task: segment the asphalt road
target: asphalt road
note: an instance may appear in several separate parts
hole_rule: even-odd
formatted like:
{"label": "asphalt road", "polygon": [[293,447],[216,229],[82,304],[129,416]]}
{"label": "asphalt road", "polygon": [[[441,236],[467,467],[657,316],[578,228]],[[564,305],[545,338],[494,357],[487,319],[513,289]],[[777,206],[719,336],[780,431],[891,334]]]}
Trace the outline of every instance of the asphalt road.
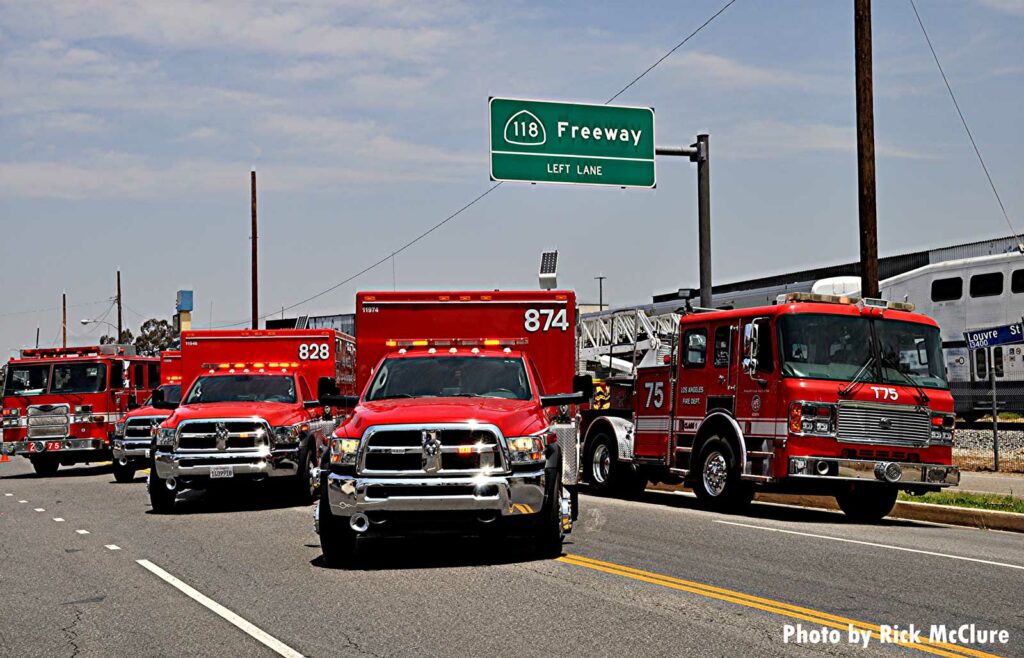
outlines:
{"label": "asphalt road", "polygon": [[[922,644],[906,647],[879,643],[878,625],[924,628],[939,624],[1008,631],[1010,642],[971,645],[984,653],[1024,656],[1024,535],[895,521],[873,526],[851,524],[835,513],[758,504],[742,517],[704,512],[686,495],[649,492],[640,502],[581,496],[582,515],[559,560],[535,560],[520,548],[473,540],[383,541],[365,546],[361,569],[324,569],[309,507],[293,505],[273,486],[245,486],[226,491],[190,494],[173,517],[151,514],[142,475],[133,484],[117,485],[107,467],[87,466],[62,469],[55,478],[35,478],[26,460],[0,464],[0,656],[100,656],[555,655],[737,656],[742,655],[988,655],[953,645]],[[784,643],[785,628],[799,624],[804,630],[837,629],[840,643]],[[866,648],[849,644],[848,626],[874,631]]]}

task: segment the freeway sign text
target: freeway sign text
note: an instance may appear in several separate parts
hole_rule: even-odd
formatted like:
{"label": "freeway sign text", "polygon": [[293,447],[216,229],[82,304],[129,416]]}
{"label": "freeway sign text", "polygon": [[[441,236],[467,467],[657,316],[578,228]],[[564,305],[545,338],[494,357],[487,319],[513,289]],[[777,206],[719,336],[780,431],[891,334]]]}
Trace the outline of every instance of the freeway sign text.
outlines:
{"label": "freeway sign text", "polygon": [[622,187],[655,187],[654,111],[650,108],[490,98],[490,172],[492,180],[606,185]]}
{"label": "freeway sign text", "polygon": [[1024,343],[1024,325],[1020,322],[986,329],[971,330],[963,334],[969,349],[978,349],[992,346],[1019,343]]}

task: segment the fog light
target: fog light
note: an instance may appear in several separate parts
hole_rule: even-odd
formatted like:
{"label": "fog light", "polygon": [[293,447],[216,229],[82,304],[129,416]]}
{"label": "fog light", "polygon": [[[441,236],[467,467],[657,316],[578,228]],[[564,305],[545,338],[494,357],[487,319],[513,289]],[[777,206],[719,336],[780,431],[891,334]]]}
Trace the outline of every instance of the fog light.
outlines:
{"label": "fog light", "polygon": [[829,462],[821,460],[816,462],[815,467],[816,472],[820,475],[828,475],[830,468]]}

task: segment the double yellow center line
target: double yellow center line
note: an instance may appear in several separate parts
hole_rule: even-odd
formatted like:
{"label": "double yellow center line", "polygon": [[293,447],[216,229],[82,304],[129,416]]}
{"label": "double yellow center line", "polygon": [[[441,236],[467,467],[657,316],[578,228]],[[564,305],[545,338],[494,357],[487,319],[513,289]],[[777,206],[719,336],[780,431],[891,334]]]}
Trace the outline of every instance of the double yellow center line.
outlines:
{"label": "double yellow center line", "polygon": [[[566,555],[557,559],[564,563],[694,594],[828,627],[846,631],[852,626],[862,632],[869,631],[872,642],[878,642],[881,636],[881,626],[812,609],[693,581],[681,579],[576,555]],[[930,641],[923,638],[917,642],[899,643],[903,646],[941,656],[953,657],[972,656],[980,658],[990,658],[996,655],[962,646]]]}

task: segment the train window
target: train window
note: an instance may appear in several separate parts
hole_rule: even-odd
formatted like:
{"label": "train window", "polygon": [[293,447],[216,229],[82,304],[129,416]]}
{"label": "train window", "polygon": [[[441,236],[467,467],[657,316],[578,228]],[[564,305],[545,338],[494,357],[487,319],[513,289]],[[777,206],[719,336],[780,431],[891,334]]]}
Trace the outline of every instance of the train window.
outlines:
{"label": "train window", "polygon": [[703,368],[706,362],[707,352],[707,330],[702,328],[688,330],[684,335],[683,344],[684,348],[683,365],[686,368]]}
{"label": "train window", "polygon": [[993,348],[992,365],[993,374],[997,377],[1004,377],[1003,362],[1003,349],[1000,345]]}
{"label": "train window", "polygon": [[970,296],[973,298],[980,297],[997,296],[1002,294],[1003,290],[1003,274],[1000,272],[980,274],[971,277],[970,282]]}
{"label": "train window", "polygon": [[957,300],[962,297],[963,287],[963,280],[959,277],[952,277],[954,278],[937,279],[932,282],[931,291],[931,301],[936,302]]}
{"label": "train window", "polygon": [[1013,271],[1011,278],[1011,292],[1016,294],[1024,292],[1024,269]]}
{"label": "train window", "polygon": [[715,330],[714,357],[714,368],[725,368],[729,366],[730,360],[730,340],[732,327],[727,325],[719,327]]}
{"label": "train window", "polygon": [[975,364],[975,374],[977,380],[986,380],[988,377],[987,364],[987,352],[983,349],[974,350]]}

